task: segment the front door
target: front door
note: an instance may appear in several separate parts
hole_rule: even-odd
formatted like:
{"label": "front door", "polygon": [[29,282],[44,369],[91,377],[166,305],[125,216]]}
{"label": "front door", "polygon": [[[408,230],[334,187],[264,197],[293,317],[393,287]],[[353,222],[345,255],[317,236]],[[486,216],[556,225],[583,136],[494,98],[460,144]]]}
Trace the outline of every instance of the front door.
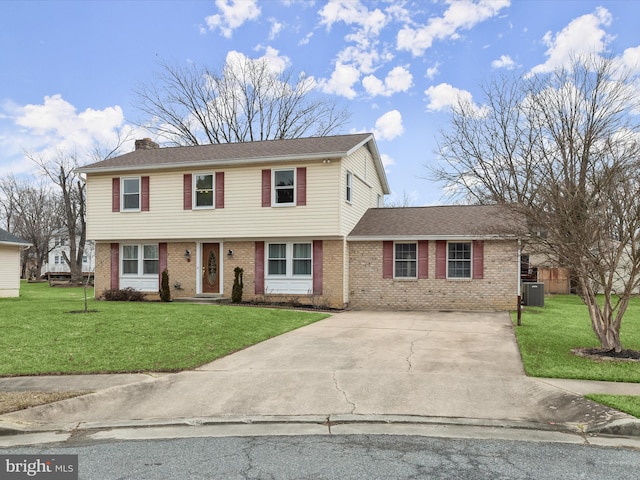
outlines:
{"label": "front door", "polygon": [[207,244],[203,244],[202,251],[203,251],[202,260],[203,268],[202,289],[203,293],[220,293],[219,276],[220,267],[219,262],[219,257],[220,245],[217,243],[209,243]]}

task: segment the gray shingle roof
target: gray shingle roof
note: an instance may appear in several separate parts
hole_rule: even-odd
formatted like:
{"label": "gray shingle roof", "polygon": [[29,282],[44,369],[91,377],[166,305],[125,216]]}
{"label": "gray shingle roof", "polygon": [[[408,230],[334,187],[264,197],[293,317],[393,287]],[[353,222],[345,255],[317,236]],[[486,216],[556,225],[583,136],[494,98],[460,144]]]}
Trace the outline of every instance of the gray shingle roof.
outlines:
{"label": "gray shingle roof", "polygon": [[[372,134],[367,133],[360,134],[261,141],[236,143],[175,147],[169,147],[150,149],[140,149],[123,155],[87,165],[78,169],[79,172],[96,172],[139,167],[160,166],[174,166],[184,164],[214,163],[251,160],[256,161],[264,160],[308,158],[333,158],[347,155],[356,148],[369,141],[373,141]],[[375,158],[378,152],[372,152]]]}
{"label": "gray shingle roof", "polygon": [[31,245],[26,241],[0,228],[0,243],[7,244],[25,245],[23,246]]}
{"label": "gray shingle roof", "polygon": [[347,237],[351,240],[364,239],[370,238],[374,239],[429,238],[486,237],[514,235],[516,231],[511,213],[501,206],[495,205],[451,205],[449,206],[411,207],[403,208],[383,208],[369,209]]}

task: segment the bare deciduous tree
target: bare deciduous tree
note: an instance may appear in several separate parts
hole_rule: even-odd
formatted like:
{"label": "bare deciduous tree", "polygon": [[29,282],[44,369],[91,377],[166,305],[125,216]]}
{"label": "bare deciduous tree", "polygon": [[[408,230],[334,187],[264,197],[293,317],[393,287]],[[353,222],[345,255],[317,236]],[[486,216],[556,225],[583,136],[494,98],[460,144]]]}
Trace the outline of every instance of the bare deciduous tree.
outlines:
{"label": "bare deciduous tree", "polygon": [[22,252],[21,265],[21,277],[27,278],[26,266],[30,258],[34,263],[35,275],[39,276],[43,265],[47,260],[49,249],[49,242],[54,232],[60,225],[60,219],[58,212],[59,198],[44,184],[31,184],[25,181],[20,181],[11,175],[0,181],[0,200],[7,223],[7,230],[19,236],[30,243],[32,247]]}
{"label": "bare deciduous tree", "polygon": [[28,158],[39,166],[42,174],[60,189],[60,210],[61,224],[69,238],[69,257],[63,251],[63,256],[70,269],[71,283],[79,283],[83,281],[82,262],[86,239],[85,202],[85,184],[84,179],[74,172],[79,165],[76,153],[69,154],[62,152],[58,152],[54,159],[49,159],[39,154],[24,153]]}
{"label": "bare deciduous tree", "polygon": [[[59,224],[68,235],[69,243],[69,255],[62,251],[65,262],[69,265],[71,282],[80,284],[83,279],[83,259],[85,255],[86,233],[86,186],[84,177],[77,173],[76,169],[80,164],[78,153],[58,151],[53,158],[40,154],[25,152],[25,156],[39,166],[42,175],[59,188],[59,202],[58,212]],[[119,130],[116,145],[112,148],[97,144],[88,155],[90,161],[97,161],[106,159],[116,154],[124,142],[129,139],[129,135]]]}
{"label": "bare deciduous tree", "polygon": [[[438,150],[443,163],[431,169],[431,177],[444,182],[450,190],[472,202],[506,204],[515,213],[525,217],[529,226],[547,234],[537,238],[533,245],[563,266],[571,268],[578,282],[579,292],[588,308],[593,329],[604,350],[621,351],[620,327],[632,293],[637,292],[640,282],[640,127],[638,120],[640,102],[631,72],[622,70],[613,59],[592,58],[575,59],[571,66],[546,75],[506,78],[490,83],[485,87],[486,105],[480,108],[468,102],[461,102],[453,110],[451,128],[441,133]],[[604,294],[600,302],[596,297],[598,293]]]}
{"label": "bare deciduous tree", "polygon": [[183,68],[163,64],[155,84],[143,84],[136,89],[136,107],[150,118],[142,126],[175,145],[214,144],[330,135],[343,126],[349,118],[347,111],[338,107],[337,103],[316,93],[314,80],[302,73],[296,76],[291,69],[274,70],[265,59],[250,59],[241,57],[230,57],[221,73],[195,65]]}

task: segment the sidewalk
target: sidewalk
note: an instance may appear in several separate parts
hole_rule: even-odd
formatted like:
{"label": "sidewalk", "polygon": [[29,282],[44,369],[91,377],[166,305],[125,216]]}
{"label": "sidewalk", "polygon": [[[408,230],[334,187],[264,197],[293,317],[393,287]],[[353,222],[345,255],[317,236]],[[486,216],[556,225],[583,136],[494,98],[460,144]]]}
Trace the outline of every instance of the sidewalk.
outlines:
{"label": "sidewalk", "polygon": [[[151,372],[136,374],[105,374],[83,375],[36,376],[14,377],[0,377],[0,392],[34,392],[39,391],[43,392],[58,391],[89,391],[93,392],[111,387],[127,385],[171,375],[171,373]],[[528,377],[534,380],[578,395],[595,394],[602,394],[640,396],[640,383],[630,383],[567,379],[543,378]]]}

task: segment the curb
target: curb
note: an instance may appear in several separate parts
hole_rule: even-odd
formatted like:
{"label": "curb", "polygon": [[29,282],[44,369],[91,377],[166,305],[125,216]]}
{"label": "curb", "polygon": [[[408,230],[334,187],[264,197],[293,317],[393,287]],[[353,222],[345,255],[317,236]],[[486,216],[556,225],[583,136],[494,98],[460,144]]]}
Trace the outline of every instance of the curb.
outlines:
{"label": "curb", "polygon": [[104,431],[111,431],[141,429],[161,429],[195,427],[292,426],[314,426],[326,428],[326,433],[331,434],[340,427],[351,426],[371,426],[383,431],[385,427],[462,427],[471,428],[476,427],[498,431],[515,430],[523,432],[541,432],[581,436],[640,437],[640,420],[633,417],[618,419],[602,424],[589,426],[571,423],[541,423],[526,421],[508,420],[475,419],[452,417],[431,417],[407,415],[371,415],[338,414],[332,415],[280,416],[256,416],[200,417],[173,419],[141,420],[126,420],[114,422],[82,422],[78,424],[16,424],[0,420],[0,438],[30,434],[55,433],[74,435],[82,433],[89,434]]}

